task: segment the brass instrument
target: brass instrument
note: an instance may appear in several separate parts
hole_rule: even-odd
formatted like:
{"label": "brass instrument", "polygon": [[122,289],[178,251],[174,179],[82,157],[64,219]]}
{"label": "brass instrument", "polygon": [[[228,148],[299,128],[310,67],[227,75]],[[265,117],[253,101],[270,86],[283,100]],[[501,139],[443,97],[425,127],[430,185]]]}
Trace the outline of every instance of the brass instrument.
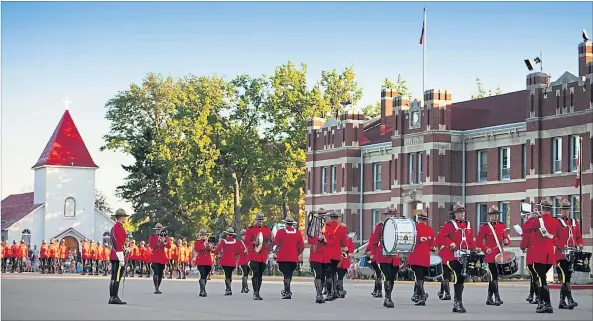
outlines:
{"label": "brass instrument", "polygon": [[532,215],[541,216],[542,209],[540,204],[533,204],[525,202],[521,202],[521,217],[524,219]]}
{"label": "brass instrument", "polygon": [[313,238],[319,238],[323,233],[323,228],[325,224],[325,217],[329,214],[323,213],[309,212],[307,219],[307,236]]}
{"label": "brass instrument", "polygon": [[257,235],[254,244],[255,244],[255,248],[254,248],[256,253],[260,253],[263,247],[264,243],[264,237],[262,232],[260,231]]}

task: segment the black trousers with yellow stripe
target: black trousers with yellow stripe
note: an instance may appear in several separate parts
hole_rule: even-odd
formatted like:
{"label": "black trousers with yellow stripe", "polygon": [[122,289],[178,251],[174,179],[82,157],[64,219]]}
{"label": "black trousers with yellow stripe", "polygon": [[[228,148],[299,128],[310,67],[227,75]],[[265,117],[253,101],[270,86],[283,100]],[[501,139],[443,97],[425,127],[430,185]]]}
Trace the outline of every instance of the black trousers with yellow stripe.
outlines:
{"label": "black trousers with yellow stripe", "polygon": [[557,261],[556,271],[560,282],[561,283],[570,283],[571,281],[572,272],[571,270],[569,261],[565,259]]}
{"label": "black trousers with yellow stripe", "polygon": [[111,260],[111,272],[110,293],[110,297],[115,298],[113,297],[118,297],[119,284],[124,273],[124,267],[121,266],[119,260]]}

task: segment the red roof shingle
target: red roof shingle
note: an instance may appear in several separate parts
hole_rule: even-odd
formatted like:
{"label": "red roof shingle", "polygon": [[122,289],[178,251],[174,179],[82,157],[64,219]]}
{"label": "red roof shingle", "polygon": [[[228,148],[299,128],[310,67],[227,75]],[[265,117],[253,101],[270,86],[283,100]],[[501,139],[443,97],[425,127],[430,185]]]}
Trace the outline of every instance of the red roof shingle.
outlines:
{"label": "red roof shingle", "polygon": [[66,110],[46,146],[38,161],[32,168],[44,166],[70,166],[98,168],[94,162],[68,110]]}
{"label": "red roof shingle", "polygon": [[1,203],[1,229],[4,230],[8,228],[36,209],[44,204],[34,204],[34,195],[33,191],[28,193],[10,195],[4,199]]}

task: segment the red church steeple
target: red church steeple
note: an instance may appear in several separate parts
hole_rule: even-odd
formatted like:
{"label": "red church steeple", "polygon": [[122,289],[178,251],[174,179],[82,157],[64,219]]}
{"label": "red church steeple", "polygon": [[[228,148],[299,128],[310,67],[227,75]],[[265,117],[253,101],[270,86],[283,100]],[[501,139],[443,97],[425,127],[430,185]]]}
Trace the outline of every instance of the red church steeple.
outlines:
{"label": "red church steeple", "polygon": [[32,168],[36,168],[44,166],[69,166],[93,168],[99,168],[94,162],[82,138],[79,133],[75,124],[68,110],[66,110],[52,135],[39,159]]}

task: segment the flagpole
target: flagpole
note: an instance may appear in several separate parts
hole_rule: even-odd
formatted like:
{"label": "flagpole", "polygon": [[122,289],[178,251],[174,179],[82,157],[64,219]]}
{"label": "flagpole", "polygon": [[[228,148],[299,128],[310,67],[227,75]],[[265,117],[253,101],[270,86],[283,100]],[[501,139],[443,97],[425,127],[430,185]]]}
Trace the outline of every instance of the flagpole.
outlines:
{"label": "flagpole", "polygon": [[582,194],[583,196],[582,189],[582,183],[583,179],[582,174],[582,161],[583,163],[582,154],[582,145],[583,137],[579,135],[579,165],[578,169],[579,181],[579,210],[580,218],[579,216],[580,230],[582,236],[583,234],[583,211]]}
{"label": "flagpole", "polygon": [[425,81],[426,75],[425,71],[426,63],[426,34],[427,30],[426,21],[426,8],[424,8],[424,18],[423,25],[424,23],[423,30],[424,28],[423,41],[423,68],[422,89],[422,101],[425,107],[424,97],[425,93]]}

